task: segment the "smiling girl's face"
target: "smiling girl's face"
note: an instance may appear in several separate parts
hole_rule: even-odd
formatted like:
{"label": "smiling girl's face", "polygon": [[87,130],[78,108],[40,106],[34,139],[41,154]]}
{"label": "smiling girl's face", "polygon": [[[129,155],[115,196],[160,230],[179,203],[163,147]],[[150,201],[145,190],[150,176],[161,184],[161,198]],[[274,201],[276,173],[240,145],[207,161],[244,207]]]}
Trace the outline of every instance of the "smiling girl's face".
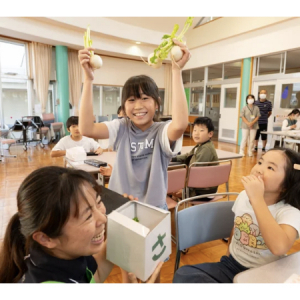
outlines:
{"label": "smiling girl's face", "polygon": [[275,204],[282,189],[282,184],[285,177],[286,158],[283,152],[278,150],[269,151],[261,157],[256,165],[252,169],[250,174],[261,177],[264,183],[265,193],[274,194],[274,202]]}
{"label": "smiling girl's face", "polygon": [[100,249],[104,240],[105,227],[107,220],[105,213],[106,211],[105,207],[101,200],[101,198],[91,186],[89,183],[84,183],[82,189],[82,190],[87,201],[81,198],[78,206],[79,210],[78,217],[75,217],[75,205],[71,205],[71,211],[69,219],[63,228],[62,233],[59,237],[55,238],[56,242],[56,248],[51,249],[52,255],[64,259],[74,259],[83,256],[88,256],[99,252]]}

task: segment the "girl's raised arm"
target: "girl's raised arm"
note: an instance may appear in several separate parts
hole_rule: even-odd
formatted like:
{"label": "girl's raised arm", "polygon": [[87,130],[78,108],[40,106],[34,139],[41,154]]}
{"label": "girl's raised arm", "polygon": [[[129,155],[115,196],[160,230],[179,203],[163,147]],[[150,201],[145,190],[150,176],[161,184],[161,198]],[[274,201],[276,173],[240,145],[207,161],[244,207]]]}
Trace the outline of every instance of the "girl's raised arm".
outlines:
{"label": "girl's raised arm", "polygon": [[108,129],[106,125],[102,123],[94,123],[93,106],[92,97],[93,99],[93,83],[94,77],[93,70],[89,64],[90,58],[90,51],[95,49],[91,48],[85,48],[87,49],[80,50],[78,56],[81,65],[84,72],[84,79],[83,88],[80,106],[79,115],[79,129],[82,135],[98,139],[105,139],[109,138],[109,133]]}
{"label": "girl's raised arm", "polygon": [[182,69],[189,59],[191,55],[186,45],[174,39],[174,43],[180,47],[183,53],[183,57],[177,62],[172,61],[172,121],[169,126],[167,134],[170,142],[175,141],[180,138],[186,129],[188,125],[188,108],[182,80]]}

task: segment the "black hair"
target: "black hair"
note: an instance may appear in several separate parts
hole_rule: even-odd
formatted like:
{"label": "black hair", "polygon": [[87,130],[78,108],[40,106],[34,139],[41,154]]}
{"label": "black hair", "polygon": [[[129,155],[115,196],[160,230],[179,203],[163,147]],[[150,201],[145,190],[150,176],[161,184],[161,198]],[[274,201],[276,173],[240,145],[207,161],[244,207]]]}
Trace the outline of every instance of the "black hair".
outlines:
{"label": "black hair", "polygon": [[159,91],[157,86],[155,82],[151,77],[144,75],[140,75],[138,76],[134,76],[129,78],[126,82],[122,90],[122,104],[121,106],[124,113],[126,114],[125,108],[125,104],[126,100],[130,97],[133,97],[138,99],[141,98],[140,90],[146,95],[152,97],[157,105],[158,107],[153,119],[154,121],[158,121],[159,119],[159,115],[161,103],[161,100],[159,96]]}
{"label": "black hair", "polygon": [[1,252],[0,263],[0,283],[9,283],[18,282],[27,269],[24,258],[28,254],[31,247],[41,247],[32,237],[35,232],[41,231],[51,238],[55,238],[61,235],[63,228],[70,216],[71,208],[71,204],[75,204],[75,212],[74,217],[78,217],[79,211],[79,202],[82,197],[88,203],[84,195],[83,185],[87,183],[95,190],[97,194],[101,194],[101,188],[96,182],[92,175],[84,171],[54,166],[39,168],[27,176],[20,186],[17,195],[17,203],[18,211],[11,219],[6,230]]}
{"label": "black hair", "polygon": [[207,127],[208,131],[209,132],[213,132],[214,130],[214,126],[212,120],[208,117],[199,117],[195,119],[193,125],[205,125]]}
{"label": "black hair", "polygon": [[293,114],[299,114],[300,116],[300,112],[299,109],[293,109],[292,112],[291,112],[287,115],[289,116]]}
{"label": "black hair", "polygon": [[117,111],[118,116],[122,110],[122,107],[120,105]]}
{"label": "black hair", "polygon": [[66,123],[66,126],[69,131],[69,128],[73,125],[78,125],[78,118],[79,120],[78,116],[73,116],[69,117]]}
{"label": "black hair", "polygon": [[248,105],[248,98],[250,98],[250,97],[254,99],[255,102],[255,96],[252,94],[248,94],[246,97],[246,102]]}
{"label": "black hair", "polygon": [[285,177],[282,183],[281,189],[282,189],[279,197],[279,201],[284,200],[288,204],[300,210],[300,170],[295,169],[294,166],[295,164],[300,166],[300,154],[293,150],[288,148],[273,148],[267,151],[279,151],[283,152],[286,160],[285,171]]}

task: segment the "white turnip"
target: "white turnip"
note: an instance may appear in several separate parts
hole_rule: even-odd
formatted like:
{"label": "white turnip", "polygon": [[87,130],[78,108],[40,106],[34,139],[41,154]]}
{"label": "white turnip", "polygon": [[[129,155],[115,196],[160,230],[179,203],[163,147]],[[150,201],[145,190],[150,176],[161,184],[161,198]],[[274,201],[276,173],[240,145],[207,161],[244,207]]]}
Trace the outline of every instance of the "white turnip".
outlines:
{"label": "white turnip", "polygon": [[96,54],[92,55],[91,54],[90,60],[90,64],[93,69],[100,69],[102,67],[103,63],[103,62],[100,56],[98,55],[94,55]]}
{"label": "white turnip", "polygon": [[162,65],[162,60],[157,57],[154,61],[154,63],[151,62],[151,59],[154,55],[154,53],[150,53],[152,54],[149,54],[148,59],[148,65],[156,69],[160,68]]}
{"label": "white turnip", "polygon": [[171,54],[176,62],[180,60],[182,58],[183,54],[183,53],[180,47],[178,46],[174,46],[171,51]]}

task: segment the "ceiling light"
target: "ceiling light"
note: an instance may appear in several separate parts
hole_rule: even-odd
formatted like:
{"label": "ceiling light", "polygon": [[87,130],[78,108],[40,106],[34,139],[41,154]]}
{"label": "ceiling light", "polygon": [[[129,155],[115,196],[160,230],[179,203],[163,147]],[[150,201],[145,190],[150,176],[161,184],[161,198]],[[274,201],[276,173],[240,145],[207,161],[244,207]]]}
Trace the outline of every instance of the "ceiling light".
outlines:
{"label": "ceiling light", "polygon": [[137,42],[139,41],[135,42],[137,44],[141,44],[141,42]]}

